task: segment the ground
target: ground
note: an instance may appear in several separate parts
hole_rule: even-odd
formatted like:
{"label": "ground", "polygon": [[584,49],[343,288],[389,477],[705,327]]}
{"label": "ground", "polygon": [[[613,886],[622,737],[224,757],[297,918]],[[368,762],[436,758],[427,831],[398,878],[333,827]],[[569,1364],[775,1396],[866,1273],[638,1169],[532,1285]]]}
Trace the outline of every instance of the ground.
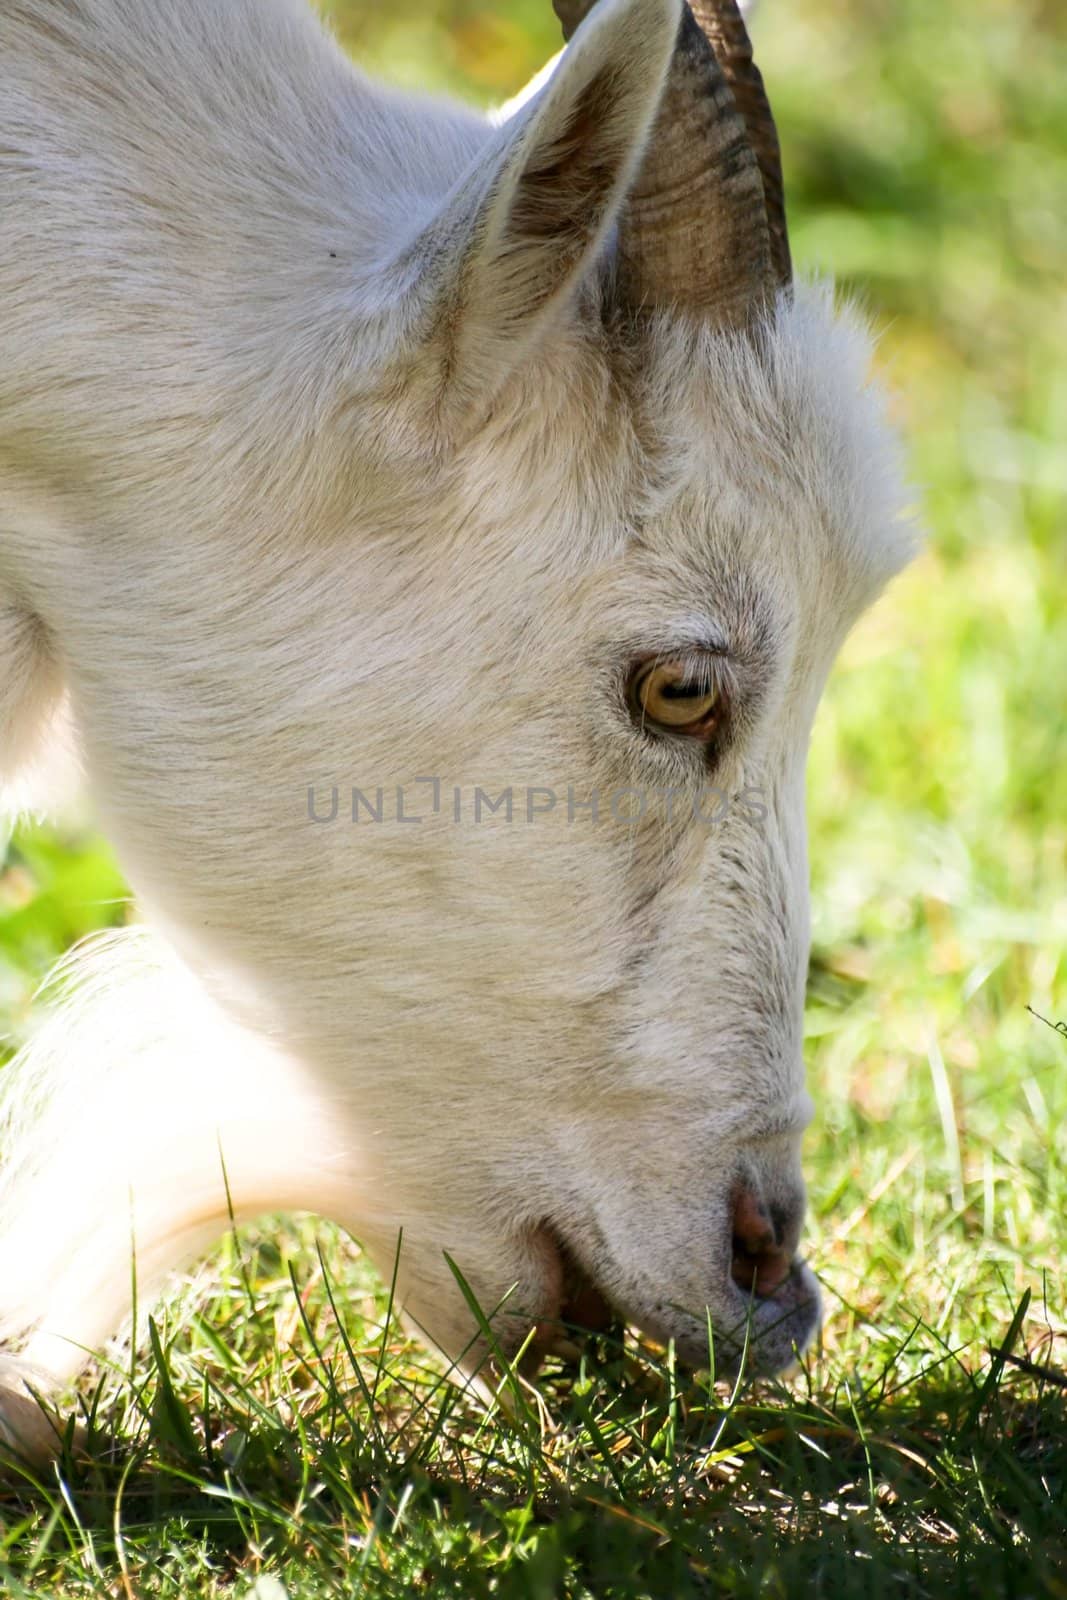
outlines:
{"label": "ground", "polygon": [[[786,147],[795,254],[801,269],[830,268],[872,309],[883,331],[879,360],[895,389],[931,547],[850,640],[818,721],[809,778],[816,929],[807,1026],[811,1080],[819,1111],[806,1149],[813,1208],[808,1244],[829,1296],[823,1342],[789,1383],[731,1390],[682,1382],[665,1352],[601,1341],[575,1370],[550,1372],[538,1396],[510,1385],[512,1421],[462,1400],[388,1318],[388,1296],[349,1243],[309,1220],[230,1239],[145,1330],[139,1354],[96,1369],[82,1394],[97,1426],[94,1464],[0,1488],[0,1588],[12,1595],[367,1597],[809,1595],[1067,1596],[1067,1207],[1067,944],[1067,766],[1062,759],[1067,688],[1067,16],[1053,0],[764,0],[755,35]],[[488,98],[508,94],[555,46],[549,0],[396,0],[386,9],[333,0],[334,21],[383,73]],[[0,874],[0,1028],[7,1054],[34,1023],[36,987],[56,957],[83,933],[126,917],[126,889],[104,846],[89,830],[19,831]]]}

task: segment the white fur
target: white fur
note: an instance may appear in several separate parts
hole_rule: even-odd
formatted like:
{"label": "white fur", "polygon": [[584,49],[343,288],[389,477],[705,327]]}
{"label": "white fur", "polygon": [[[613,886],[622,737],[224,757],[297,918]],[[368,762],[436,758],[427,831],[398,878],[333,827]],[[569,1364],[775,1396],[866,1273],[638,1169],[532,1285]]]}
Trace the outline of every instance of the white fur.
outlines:
{"label": "white fur", "polygon": [[[816,286],[781,301],[755,341],[662,315],[637,328],[614,319],[610,233],[649,136],[678,20],[678,0],[603,0],[545,87],[500,128],[455,107],[387,94],[362,80],[296,0],[4,0],[0,49],[0,778],[17,782],[66,691],[91,787],[152,925],[85,958],[83,982],[9,1074],[0,1232],[0,1293],[8,1346],[58,1387],[129,1312],[134,1272],[141,1296],[238,1217],[284,1206],[321,1210],[348,1226],[387,1271],[403,1229],[400,1290],[409,1318],[468,1371],[482,1353],[443,1252],[457,1259],[487,1310],[511,1292],[501,1336],[511,1347],[562,1304],[557,1234],[625,1314],[699,1359],[706,1306],[727,1327],[746,1311],[729,1274],[729,1191],[741,1174],[771,1201],[798,1208],[807,919],[803,778],[808,729],[842,635],[908,553],[896,464],[860,323]],[[734,810],[717,830],[658,812],[632,828],[565,815],[470,818],[473,790],[702,788],[703,753],[635,729],[621,696],[629,662],[716,642],[737,712],[735,737],[709,781],[764,790],[765,820]],[[409,810],[442,779],[442,810],[416,825],[309,821],[306,792],[406,787]],[[755,1308],[765,1365],[780,1366],[811,1321],[770,1300]],[[452,786],[469,797],[465,822],[451,820]],[[8,1431],[19,1433],[16,1372]]]}

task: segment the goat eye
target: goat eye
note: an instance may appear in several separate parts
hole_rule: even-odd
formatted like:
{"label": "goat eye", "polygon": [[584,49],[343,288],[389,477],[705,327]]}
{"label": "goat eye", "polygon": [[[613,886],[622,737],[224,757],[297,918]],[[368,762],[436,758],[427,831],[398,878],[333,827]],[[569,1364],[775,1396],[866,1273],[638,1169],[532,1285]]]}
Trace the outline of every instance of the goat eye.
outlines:
{"label": "goat eye", "polygon": [[658,661],[648,663],[638,669],[631,680],[630,697],[633,712],[642,725],[649,723],[668,731],[698,738],[708,738],[715,730],[718,720],[720,696],[717,690],[708,684],[706,675],[696,675],[691,661]]}

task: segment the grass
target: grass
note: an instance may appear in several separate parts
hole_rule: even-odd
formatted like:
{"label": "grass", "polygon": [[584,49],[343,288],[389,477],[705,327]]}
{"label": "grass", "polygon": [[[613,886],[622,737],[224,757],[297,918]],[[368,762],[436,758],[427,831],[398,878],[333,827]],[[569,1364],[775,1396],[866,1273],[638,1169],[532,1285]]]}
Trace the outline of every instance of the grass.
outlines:
{"label": "grass", "polygon": [[[1067,23],[1060,7],[1037,0],[767,0],[756,35],[787,149],[796,255],[802,266],[832,268],[875,309],[883,330],[880,359],[895,387],[931,539],[928,552],[849,641],[818,722],[809,777],[816,928],[806,1032],[818,1121],[809,1138],[810,1251],[827,1290],[829,1315],[820,1346],[790,1383],[729,1390],[684,1382],[665,1351],[604,1339],[515,1401],[511,1421],[458,1394],[387,1316],[388,1295],[349,1242],[308,1219],[231,1239],[163,1308],[154,1332],[83,1386],[95,1443],[90,1466],[0,1488],[0,1584],[11,1596],[427,1596],[788,1596],[1067,1596],[1067,1161],[1067,1040],[1051,1026],[1067,1016],[1067,766],[1061,758],[1067,661],[1067,119]],[[11,1046],[32,1026],[34,989],[52,961],[80,934],[126,915],[118,869],[91,833],[20,832],[0,878],[0,1014]],[[381,71],[483,97],[507,92],[555,46],[549,5],[397,0],[385,11],[335,3],[335,20]]]}

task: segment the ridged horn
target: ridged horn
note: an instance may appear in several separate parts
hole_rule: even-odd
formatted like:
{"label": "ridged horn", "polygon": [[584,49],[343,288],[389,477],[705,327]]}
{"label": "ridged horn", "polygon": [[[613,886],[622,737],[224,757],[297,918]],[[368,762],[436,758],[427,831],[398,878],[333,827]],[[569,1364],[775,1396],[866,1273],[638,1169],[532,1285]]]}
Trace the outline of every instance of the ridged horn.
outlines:
{"label": "ridged horn", "polygon": [[[686,4],[673,59],[653,133],[619,229],[621,289],[634,309],[678,307],[706,317],[722,327],[744,327],[773,294],[776,283],[761,171],[727,79],[711,45]],[[568,41],[595,0],[552,0]]]}
{"label": "ridged horn", "polygon": [[780,148],[777,131],[761,73],[755,63],[746,24],[735,0],[691,0],[694,16],[711,44],[731,89],[736,107],[745,121],[749,142],[755,154],[762,178],[774,271],[779,286],[788,287],[793,280],[787,228]]}

